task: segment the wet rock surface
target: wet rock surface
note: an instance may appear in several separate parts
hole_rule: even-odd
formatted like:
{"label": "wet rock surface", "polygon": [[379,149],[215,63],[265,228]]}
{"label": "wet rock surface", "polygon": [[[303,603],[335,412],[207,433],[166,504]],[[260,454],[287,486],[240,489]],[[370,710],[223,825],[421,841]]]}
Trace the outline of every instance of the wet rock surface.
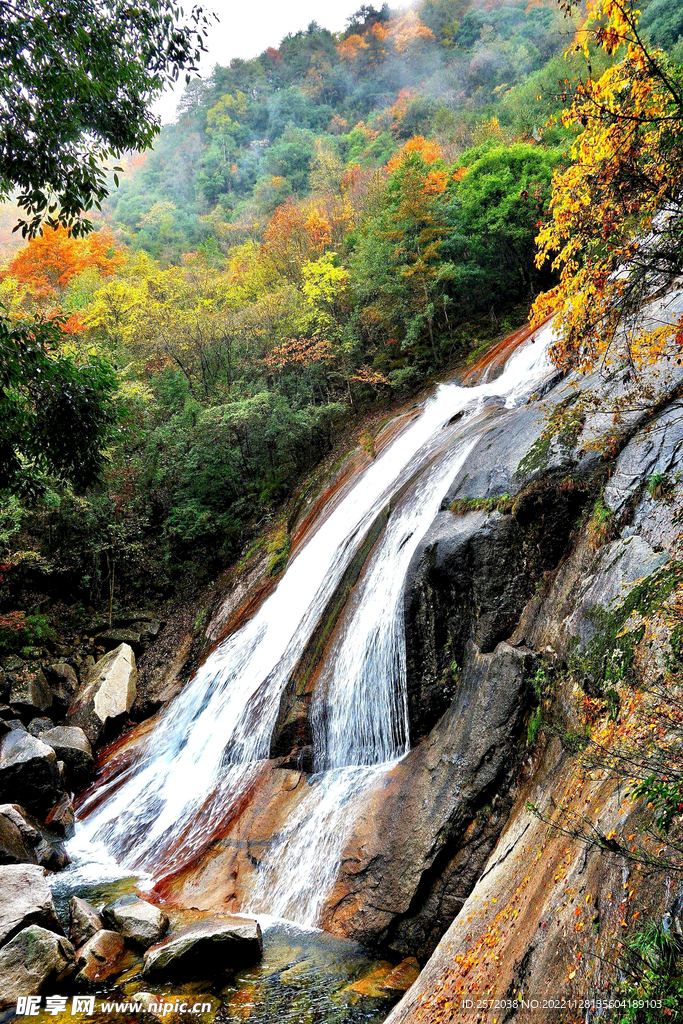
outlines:
{"label": "wet rock surface", "polygon": [[125,951],[125,942],[122,936],[116,932],[104,929],[95,932],[76,952],[76,964],[78,972],[76,978],[77,984],[90,986],[106,980],[114,975],[121,973],[123,956]]}

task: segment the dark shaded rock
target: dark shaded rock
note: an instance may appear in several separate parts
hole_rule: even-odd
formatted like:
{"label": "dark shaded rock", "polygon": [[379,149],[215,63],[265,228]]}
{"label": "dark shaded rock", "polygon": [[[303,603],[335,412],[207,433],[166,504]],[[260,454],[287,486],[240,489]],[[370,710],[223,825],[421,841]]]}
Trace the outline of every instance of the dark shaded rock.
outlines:
{"label": "dark shaded rock", "polygon": [[26,726],[21,720],[16,718],[11,719],[7,720],[7,724],[11,731],[29,732]]}
{"label": "dark shaded rock", "polygon": [[95,764],[90,743],[84,731],[76,726],[57,726],[43,732],[41,736],[42,741],[52,748],[60,761],[65,763],[68,781],[71,788],[75,788],[83,784],[91,775]]}
{"label": "dark shaded rock", "polygon": [[143,644],[141,636],[139,632],[133,629],[127,628],[119,628],[110,630],[98,634],[96,638],[97,643],[102,645],[108,650],[112,650],[123,644],[129,645],[138,656],[142,651]]}
{"label": "dark shaded rock", "polygon": [[557,565],[565,549],[569,534],[590,493],[583,485],[552,483],[532,485],[518,496],[510,512],[478,510],[459,515],[440,513],[419,547],[408,570],[405,594],[406,647],[410,732],[412,742],[427,734],[452,701],[468,642],[486,654],[512,635],[525,605],[543,574]]}
{"label": "dark shaded rock", "polygon": [[9,703],[16,713],[23,717],[32,718],[50,709],[52,704],[52,694],[42,669],[31,670],[28,666],[24,666],[22,671],[14,675],[9,696]]}
{"label": "dark shaded rock", "polygon": [[67,724],[81,727],[92,745],[96,745],[101,738],[113,736],[122,723],[133,704],[136,694],[137,673],[134,652],[128,644],[122,644],[99,660],[77,693],[68,711]]}
{"label": "dark shaded rock", "polygon": [[142,628],[141,629],[141,637],[143,641],[152,642],[156,640],[160,634],[165,624],[163,620],[154,619]]}
{"label": "dark shaded rock", "polygon": [[75,823],[75,811],[70,796],[65,792],[54,807],[50,809],[45,818],[45,824],[52,829],[58,834],[67,838],[71,838],[74,833]]}
{"label": "dark shaded rock", "polygon": [[307,745],[294,749],[289,756],[278,762],[278,767],[280,768],[302,772],[309,774],[313,772],[314,768],[314,749],[312,745]]}
{"label": "dark shaded rock", "polygon": [[0,720],[4,720],[7,721],[15,717],[15,714],[9,706],[5,704],[0,704]]}
{"label": "dark shaded rock", "polygon": [[65,662],[60,662],[49,667],[46,671],[48,680],[53,696],[54,705],[57,712],[57,717],[62,717],[67,711],[78,688],[78,678],[74,669],[71,665]]}
{"label": "dark shaded rock", "polygon": [[51,836],[45,834],[36,820],[31,818],[21,807],[15,804],[0,805],[0,863],[11,864],[23,863],[38,864],[50,870],[60,870],[70,862],[64,847]]}
{"label": "dark shaded rock", "polygon": [[91,985],[102,981],[122,971],[124,967],[122,961],[125,951],[125,943],[123,937],[116,932],[103,929],[97,931],[81,948],[76,951],[76,963],[78,970],[76,977],[77,983]]}
{"label": "dark shaded rock", "polygon": [[14,805],[0,805],[0,864],[38,863],[31,845],[26,842],[18,825],[14,818],[14,814],[5,814],[5,808],[10,807],[14,811]]}
{"label": "dark shaded rock", "polygon": [[143,972],[145,976],[175,980],[195,978],[206,979],[221,975],[229,969],[249,966],[259,961],[262,955],[262,938],[260,926],[254,918],[231,915],[226,915],[220,918],[209,919],[179,930],[148,950],[144,957]]}
{"label": "dark shaded rock", "polygon": [[0,663],[4,671],[10,673],[21,671],[24,667],[24,661],[16,655],[8,655],[1,660]]}
{"label": "dark shaded rock", "polygon": [[55,911],[51,892],[46,880],[44,868],[32,865],[0,865],[0,892],[2,896],[0,903],[0,944],[4,943],[23,928],[36,924],[61,934],[62,928]]}
{"label": "dark shaded rock", "polygon": [[159,941],[164,935],[168,927],[168,917],[158,908],[134,895],[125,895],[105,905],[102,912],[102,918],[109,927],[121,933],[124,937],[143,949],[147,949]]}
{"label": "dark shaded rock", "polygon": [[39,739],[19,730],[14,730],[5,736],[0,743],[0,801],[12,803],[20,802],[26,809],[39,815],[44,814],[60,799],[63,791],[60,781],[57,758],[53,749]]}
{"label": "dark shaded rock", "polygon": [[73,897],[70,902],[70,913],[69,938],[75,948],[80,948],[99,931],[104,928],[103,922],[92,906],[86,901],[78,897]]}
{"label": "dark shaded rock", "polygon": [[73,948],[67,939],[38,925],[31,925],[21,931],[0,950],[0,1008],[15,1004],[19,995],[35,995],[54,990],[72,973],[74,958]]}
{"label": "dark shaded rock", "polygon": [[48,729],[54,728],[54,722],[50,719],[46,717],[34,718],[29,724],[27,730],[33,737],[40,737],[41,733]]}

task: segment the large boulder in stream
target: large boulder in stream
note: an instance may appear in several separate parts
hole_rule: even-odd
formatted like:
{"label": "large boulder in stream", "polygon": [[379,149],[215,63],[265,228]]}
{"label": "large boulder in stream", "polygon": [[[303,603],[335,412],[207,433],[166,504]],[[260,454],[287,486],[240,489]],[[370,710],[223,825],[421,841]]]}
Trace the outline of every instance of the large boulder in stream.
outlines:
{"label": "large boulder in stream", "polygon": [[31,925],[21,931],[9,942],[0,949],[0,1008],[15,1005],[19,996],[39,995],[44,992],[59,990],[60,985],[73,971],[74,952],[70,942],[66,938],[38,925]]}
{"label": "large boulder in stream", "polygon": [[103,981],[121,972],[124,966],[123,961],[125,950],[125,942],[122,936],[113,931],[102,929],[95,932],[76,953],[76,960],[78,971],[76,981],[80,984],[89,986]]}
{"label": "large boulder in stream", "polygon": [[261,960],[263,947],[261,928],[255,918],[232,915],[225,915],[185,927],[149,949],[144,957],[143,974],[148,977],[158,979],[168,978],[174,981],[211,978],[231,970],[249,966]]}
{"label": "large boulder in stream", "polygon": [[161,940],[168,927],[168,917],[157,907],[133,894],[120,897],[104,906],[102,913],[103,920],[109,927],[121,933],[124,937],[143,949],[148,948]]}
{"label": "large boulder in stream", "polygon": [[136,697],[137,675],[135,656],[131,647],[124,643],[107,654],[96,663],[85,683],[78,691],[68,711],[67,718],[68,725],[80,727],[93,747],[102,739],[114,734],[131,708]]}

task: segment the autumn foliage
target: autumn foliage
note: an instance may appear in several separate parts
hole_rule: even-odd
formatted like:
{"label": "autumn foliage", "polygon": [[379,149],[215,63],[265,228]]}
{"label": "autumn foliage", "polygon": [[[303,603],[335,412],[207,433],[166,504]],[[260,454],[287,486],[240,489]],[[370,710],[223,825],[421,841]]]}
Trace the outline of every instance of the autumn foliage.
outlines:
{"label": "autumn foliage", "polygon": [[554,353],[559,365],[575,365],[585,370],[600,360],[609,360],[612,349],[622,347],[635,365],[660,358],[673,341],[683,344],[682,322],[650,324],[646,330],[630,331],[649,295],[671,284],[681,272],[681,176],[683,172],[683,84],[680,72],[662,52],[648,52],[638,32],[639,13],[629,0],[602,0],[594,5],[577,42],[590,55],[589,42],[597,43],[610,55],[620,57],[597,79],[578,84],[571,106],[561,115],[564,126],[580,132],[573,146],[571,164],[554,176],[551,219],[541,227],[538,237],[538,267],[548,261],[559,275],[559,284],[536,301],[532,315],[538,323],[554,312],[560,337]]}
{"label": "autumn foliage", "polygon": [[115,246],[111,230],[103,229],[82,237],[73,237],[69,231],[63,227],[47,228],[16,255],[9,265],[8,272],[36,298],[50,298],[62,295],[63,291],[75,277],[89,269],[94,269],[104,277],[111,276],[123,263],[123,251]]}

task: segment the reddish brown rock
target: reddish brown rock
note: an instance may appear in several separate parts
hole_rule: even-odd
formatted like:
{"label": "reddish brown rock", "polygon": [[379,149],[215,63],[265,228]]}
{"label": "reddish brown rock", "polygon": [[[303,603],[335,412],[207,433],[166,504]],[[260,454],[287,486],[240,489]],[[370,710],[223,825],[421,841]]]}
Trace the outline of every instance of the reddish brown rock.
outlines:
{"label": "reddish brown rock", "polygon": [[116,932],[102,929],[96,932],[81,948],[76,951],[76,963],[79,970],[75,980],[80,983],[93,984],[102,981],[119,973],[125,968],[122,960],[125,949],[124,939]]}

